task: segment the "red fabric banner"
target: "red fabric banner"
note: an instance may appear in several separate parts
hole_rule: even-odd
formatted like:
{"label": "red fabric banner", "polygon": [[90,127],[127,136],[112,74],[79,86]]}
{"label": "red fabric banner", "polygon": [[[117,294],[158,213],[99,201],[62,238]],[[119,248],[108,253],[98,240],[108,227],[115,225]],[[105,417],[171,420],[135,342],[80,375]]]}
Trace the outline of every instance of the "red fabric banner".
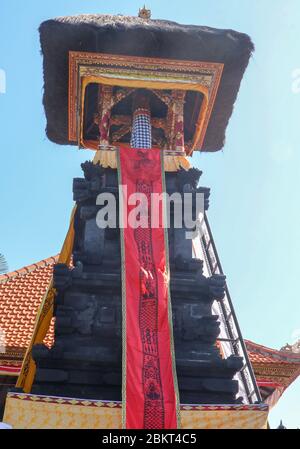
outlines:
{"label": "red fabric banner", "polygon": [[[120,212],[124,227],[121,231],[122,262],[123,314],[123,427],[130,429],[169,429],[178,427],[178,399],[173,344],[169,290],[169,278],[166,230],[163,226],[162,202],[155,212],[151,203],[152,193],[161,194],[164,190],[161,154],[160,149],[132,149],[120,148],[119,153],[119,184],[122,185],[120,197],[121,208]],[[137,205],[141,205],[146,198],[147,207],[137,216],[141,226],[133,227],[131,221]],[[160,227],[151,228],[151,215],[154,211]],[[135,199],[130,196],[136,194]]]}

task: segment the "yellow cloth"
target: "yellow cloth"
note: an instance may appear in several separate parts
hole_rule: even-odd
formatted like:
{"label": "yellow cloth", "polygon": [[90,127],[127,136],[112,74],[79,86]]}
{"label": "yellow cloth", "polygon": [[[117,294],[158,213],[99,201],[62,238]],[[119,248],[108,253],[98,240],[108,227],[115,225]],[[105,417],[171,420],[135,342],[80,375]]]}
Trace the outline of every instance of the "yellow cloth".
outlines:
{"label": "yellow cloth", "polygon": [[[32,395],[8,393],[3,421],[18,429],[122,429],[122,410],[120,403],[91,400],[73,399]],[[246,407],[242,406],[181,406],[181,429],[263,429],[267,428],[268,407],[255,405]]]}
{"label": "yellow cloth", "polygon": [[[177,171],[181,168],[187,170],[191,168],[191,165],[187,158],[183,156],[169,155],[164,155],[164,168],[166,172],[173,172]],[[102,167],[107,168],[117,169],[117,162],[116,151],[108,150],[98,150],[95,155],[93,162],[95,164],[100,164]]]}
{"label": "yellow cloth", "polygon": [[[37,314],[33,332],[30,344],[26,352],[16,386],[22,388],[24,392],[30,392],[33,383],[36,370],[36,366],[34,361],[32,358],[32,349],[35,344],[42,343],[48,331],[53,315],[53,307],[55,295],[55,290],[53,287],[53,279],[51,279],[49,286],[43,298]],[[72,211],[70,223],[68,231],[59,256],[58,263],[62,263],[69,264],[71,259],[74,239],[74,216],[76,211],[76,207],[75,205]]]}

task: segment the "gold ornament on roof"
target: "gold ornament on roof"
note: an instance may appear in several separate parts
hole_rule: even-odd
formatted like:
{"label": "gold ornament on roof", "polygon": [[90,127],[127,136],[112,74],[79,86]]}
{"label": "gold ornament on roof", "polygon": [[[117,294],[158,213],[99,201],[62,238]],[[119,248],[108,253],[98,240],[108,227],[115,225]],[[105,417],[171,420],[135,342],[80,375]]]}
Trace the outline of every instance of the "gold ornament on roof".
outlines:
{"label": "gold ornament on roof", "polygon": [[141,19],[145,19],[147,20],[151,18],[151,10],[146,8],[145,4],[144,7],[139,9],[139,12],[138,17],[143,18]]}

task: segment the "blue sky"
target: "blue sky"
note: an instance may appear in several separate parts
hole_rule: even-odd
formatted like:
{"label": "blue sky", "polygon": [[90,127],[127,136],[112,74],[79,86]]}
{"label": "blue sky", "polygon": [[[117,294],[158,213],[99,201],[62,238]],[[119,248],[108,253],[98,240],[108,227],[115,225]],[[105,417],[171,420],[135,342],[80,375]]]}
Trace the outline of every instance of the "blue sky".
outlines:
{"label": "blue sky", "polygon": [[[300,67],[300,41],[299,36],[300,0],[191,0],[167,2],[153,0],[148,2],[153,17],[221,28],[229,28],[248,33],[253,39],[256,49],[243,82],[228,129],[226,144],[222,152],[209,154],[195,154],[193,164],[203,170],[202,184],[211,187],[210,222],[244,337],[273,348],[278,348],[300,336],[300,312],[298,283],[300,276],[300,218],[299,205],[300,157],[298,149],[300,138],[300,92],[293,88],[294,77]],[[1,209],[0,232],[0,252],[6,255],[11,270],[58,253],[67,229],[72,203],[72,178],[81,176],[80,163],[92,157],[91,153],[53,144],[45,136],[45,119],[42,104],[43,82],[38,27],[42,21],[56,16],[83,13],[116,13],[136,15],[142,1],[62,0],[38,1],[2,0],[0,14],[0,82],[2,70],[6,73],[6,94],[0,94],[0,134],[1,138],[0,189]],[[271,427],[277,426],[281,417],[288,427],[300,427],[300,379],[288,390],[270,416]]]}

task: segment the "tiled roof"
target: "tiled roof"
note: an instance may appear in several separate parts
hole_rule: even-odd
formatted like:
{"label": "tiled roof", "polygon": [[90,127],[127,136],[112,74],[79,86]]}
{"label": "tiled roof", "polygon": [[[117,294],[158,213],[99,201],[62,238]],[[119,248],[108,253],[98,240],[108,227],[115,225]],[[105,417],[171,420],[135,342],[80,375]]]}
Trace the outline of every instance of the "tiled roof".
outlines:
{"label": "tiled roof", "polygon": [[[252,364],[257,382],[260,387],[268,386],[272,388],[281,387],[280,394],[293,382],[297,379],[300,374],[300,354],[289,351],[271,349],[262,345],[257,344],[250,341],[245,341],[250,359]],[[261,390],[263,396],[267,392]]]}
{"label": "tiled roof", "polygon": [[[16,271],[6,274],[0,276],[0,330],[8,353],[13,353],[24,352],[29,344],[34,325],[37,310],[48,285],[50,280],[54,264],[57,260],[57,255]],[[50,344],[54,337],[50,334],[45,338],[45,343]]]}
{"label": "tiled roof", "polygon": [[245,340],[246,345],[251,362],[255,364],[260,364],[258,363],[264,364],[268,363],[273,364],[288,364],[295,363],[300,365],[300,354],[295,353],[291,353],[291,352],[273,349],[267,347],[250,341],[249,340]]}
{"label": "tiled roof", "polygon": [[284,363],[284,362],[276,360],[270,356],[263,355],[255,352],[253,351],[251,351],[251,346],[250,349],[246,342],[246,345],[248,352],[249,357],[252,363]]}
{"label": "tiled roof", "polygon": [[[17,354],[23,354],[29,344],[34,325],[37,310],[43,296],[49,283],[53,269],[53,265],[57,262],[58,256],[54,256],[16,271],[0,276],[0,329],[4,331],[6,346],[8,350],[6,355],[3,354],[1,358],[18,359]],[[246,340],[246,344],[251,362],[255,365],[262,364],[273,364],[300,363],[300,355],[287,353],[271,349]],[[46,344],[51,345],[53,341],[53,324],[44,340]]]}

